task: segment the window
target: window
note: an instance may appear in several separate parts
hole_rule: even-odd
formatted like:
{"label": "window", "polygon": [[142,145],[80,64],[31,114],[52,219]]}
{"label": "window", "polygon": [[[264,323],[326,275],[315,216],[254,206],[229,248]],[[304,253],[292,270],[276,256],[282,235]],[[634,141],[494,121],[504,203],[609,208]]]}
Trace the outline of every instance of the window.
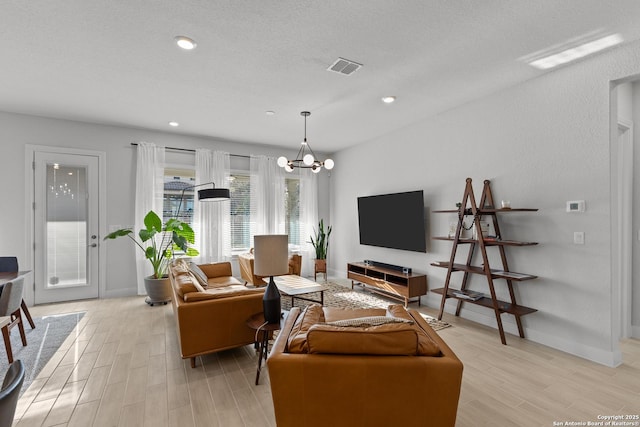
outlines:
{"label": "window", "polygon": [[285,183],[285,232],[289,237],[289,243],[290,245],[299,247],[303,242],[300,241],[300,228],[299,224],[300,216],[300,207],[299,203],[300,199],[300,181],[296,178],[286,178]]}
{"label": "window", "polygon": [[194,189],[190,189],[184,192],[184,197],[181,202],[182,191],[187,187],[195,185],[195,171],[192,169],[184,169],[166,168],[164,179],[163,220],[164,222],[173,217],[178,213],[178,208],[180,208],[178,219],[192,225],[193,217]]}
{"label": "window", "polygon": [[[250,183],[250,173],[243,171],[231,172],[229,186],[231,196],[230,207],[231,249],[233,253],[246,252],[252,245],[250,227],[251,216]],[[181,196],[184,188],[195,184],[195,170],[191,169],[165,168],[165,176],[163,210],[163,222],[174,217],[180,205],[179,219],[192,225],[194,204],[194,189],[190,189],[185,192],[181,202]],[[300,196],[300,182],[298,178],[286,178],[285,185],[285,233],[289,235],[289,243],[294,249],[304,243],[300,236],[300,208],[299,204]]]}
{"label": "window", "polygon": [[231,248],[232,252],[240,252],[247,251],[252,245],[250,241],[250,174],[232,173],[230,177],[230,184],[229,186],[231,198],[230,202],[231,208],[230,216],[231,230]]}
{"label": "window", "polygon": [[[236,172],[231,174],[231,179],[229,187],[231,195],[231,246],[232,252],[238,253],[247,251],[252,246],[250,226],[251,216],[250,175],[245,172]],[[300,186],[298,178],[286,178],[285,185],[285,233],[289,235],[289,244],[295,247],[301,245],[299,227],[300,210],[299,203],[300,196],[299,191]]]}

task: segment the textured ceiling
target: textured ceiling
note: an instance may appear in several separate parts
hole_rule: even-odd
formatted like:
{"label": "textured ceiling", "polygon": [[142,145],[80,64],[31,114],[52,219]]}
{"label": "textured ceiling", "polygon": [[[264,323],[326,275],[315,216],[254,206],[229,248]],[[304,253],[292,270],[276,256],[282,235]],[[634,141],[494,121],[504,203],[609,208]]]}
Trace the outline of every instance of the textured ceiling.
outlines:
{"label": "textured ceiling", "polygon": [[[310,110],[307,135],[314,150],[330,152],[394,131],[436,113],[534,77],[543,72],[526,65],[521,58],[586,35],[620,33],[626,42],[640,38],[640,0],[561,0],[455,0],[244,1],[108,0],[4,0],[0,14],[0,110],[91,122],[138,127],[239,141],[283,146],[295,148],[303,136],[302,110]],[[365,65],[349,77],[325,71],[340,56]],[[184,34],[196,40],[199,46],[191,52],[176,48],[173,37]],[[397,95],[395,104],[385,105],[379,100],[384,95]],[[181,127],[174,129],[168,126],[170,120],[178,121]],[[267,109],[277,113],[267,117]]]}

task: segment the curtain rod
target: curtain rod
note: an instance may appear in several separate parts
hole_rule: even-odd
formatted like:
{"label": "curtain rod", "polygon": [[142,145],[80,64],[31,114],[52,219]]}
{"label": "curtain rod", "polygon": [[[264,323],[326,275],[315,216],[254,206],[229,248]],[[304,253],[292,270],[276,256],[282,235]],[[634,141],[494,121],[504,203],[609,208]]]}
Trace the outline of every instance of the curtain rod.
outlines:
{"label": "curtain rod", "polygon": [[[194,149],[181,148],[173,147],[163,147],[167,150],[178,151],[195,153],[197,151]],[[242,158],[249,158],[251,157],[247,155],[231,154],[230,155],[230,156]],[[134,146],[138,146],[139,144],[135,142],[132,142],[131,145]]]}

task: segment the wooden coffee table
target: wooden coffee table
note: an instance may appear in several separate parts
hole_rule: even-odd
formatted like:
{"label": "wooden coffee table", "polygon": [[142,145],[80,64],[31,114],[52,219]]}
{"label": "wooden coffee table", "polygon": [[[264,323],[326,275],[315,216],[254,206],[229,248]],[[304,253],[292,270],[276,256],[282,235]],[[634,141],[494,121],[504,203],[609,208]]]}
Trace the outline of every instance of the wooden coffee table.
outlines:
{"label": "wooden coffee table", "polygon": [[[328,289],[327,285],[320,284],[300,276],[294,275],[274,276],[274,281],[278,289],[282,295],[291,297],[291,304],[293,308],[295,299],[297,299],[324,304],[324,291]],[[320,300],[317,300],[302,296],[307,294],[320,292]],[[269,277],[262,279],[266,282],[269,282]]]}

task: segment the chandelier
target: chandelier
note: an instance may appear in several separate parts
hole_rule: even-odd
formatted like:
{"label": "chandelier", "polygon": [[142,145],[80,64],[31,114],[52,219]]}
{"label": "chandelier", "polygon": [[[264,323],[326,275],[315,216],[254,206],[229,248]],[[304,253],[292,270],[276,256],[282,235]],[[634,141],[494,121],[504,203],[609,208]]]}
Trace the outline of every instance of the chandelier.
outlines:
{"label": "chandelier", "polygon": [[304,121],[305,125],[304,130],[304,139],[301,143],[301,147],[296,156],[295,160],[289,160],[284,156],[279,157],[277,161],[278,166],[283,167],[287,172],[291,172],[296,168],[303,168],[312,169],[312,173],[319,173],[322,168],[323,167],[330,171],[334,166],[334,161],[331,159],[327,159],[323,161],[319,161],[307,141],[306,128],[306,118],[312,114],[308,111],[302,111],[300,114],[305,117]]}

